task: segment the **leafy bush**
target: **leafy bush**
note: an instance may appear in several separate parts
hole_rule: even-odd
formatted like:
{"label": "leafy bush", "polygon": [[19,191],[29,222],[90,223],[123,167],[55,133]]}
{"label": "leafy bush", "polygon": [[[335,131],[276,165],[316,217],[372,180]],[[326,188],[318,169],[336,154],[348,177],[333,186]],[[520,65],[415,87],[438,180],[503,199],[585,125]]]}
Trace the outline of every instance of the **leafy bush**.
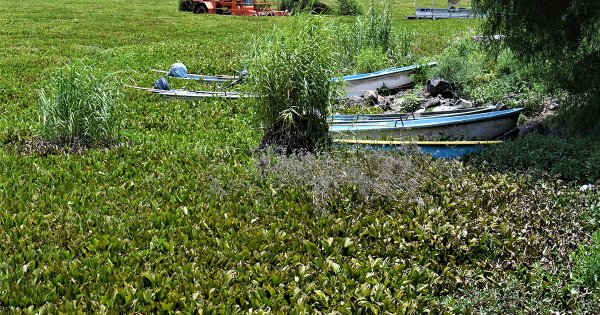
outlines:
{"label": "leafy bush", "polygon": [[300,150],[313,151],[329,141],[328,127],[326,119],[336,91],[337,83],[330,79],[335,76],[333,69],[333,61],[331,53],[326,44],[326,32],[316,19],[312,18],[302,22],[294,35],[286,35],[276,32],[255,46],[249,69],[252,80],[253,90],[260,96],[257,111],[265,131],[263,146],[281,147],[287,154]]}
{"label": "leafy bush", "polygon": [[575,135],[581,137],[586,137],[600,139],[600,124],[598,121],[598,117],[600,117],[600,94],[590,91],[584,95],[576,94],[568,95],[559,113],[555,119],[554,127],[565,131],[566,133]]}
{"label": "leafy bush", "polygon": [[336,0],[337,5],[336,12],[339,15],[345,16],[352,15],[361,15],[363,10],[361,5],[359,1],[357,0]]}
{"label": "leafy bush", "polygon": [[179,3],[178,10],[181,11],[191,12],[193,9],[193,5],[191,0],[179,0]]}
{"label": "leafy bush", "polygon": [[[498,51],[486,50],[474,41],[470,39],[459,39],[444,51],[438,61],[438,66],[430,69],[430,77],[443,77],[451,82],[458,96],[474,100],[483,103],[496,103],[501,101],[510,107],[526,107],[526,114],[532,114],[538,112],[543,102],[543,96],[547,91],[547,87],[539,82],[529,80],[535,68],[519,61],[511,50],[503,49]],[[514,95],[518,95],[518,100],[512,99]]]}
{"label": "leafy bush", "polygon": [[479,83],[483,73],[484,54],[478,50],[475,42],[471,40],[457,40],[444,51],[438,60],[438,65],[430,70],[430,76],[435,77],[443,77],[451,82],[459,93],[465,94],[464,90]]}
{"label": "leafy bush", "polygon": [[116,138],[120,126],[121,116],[120,111],[123,106],[118,90],[110,80],[94,73],[94,69],[90,67],[69,66],[62,69],[47,83],[46,87],[39,92],[38,106],[40,111],[41,134],[44,139],[63,145],[70,145],[77,142],[86,145],[110,145]]}

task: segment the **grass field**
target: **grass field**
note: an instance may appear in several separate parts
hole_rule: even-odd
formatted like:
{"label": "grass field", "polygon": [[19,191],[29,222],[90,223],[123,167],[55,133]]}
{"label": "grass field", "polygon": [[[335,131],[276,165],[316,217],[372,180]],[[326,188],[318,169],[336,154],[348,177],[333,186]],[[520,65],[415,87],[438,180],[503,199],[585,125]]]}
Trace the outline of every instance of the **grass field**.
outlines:
{"label": "grass field", "polygon": [[[94,149],[81,154],[46,156],[20,153],[15,147],[32,138],[37,123],[37,90],[65,63],[92,65],[98,73],[116,74],[123,83],[150,86],[157,77],[150,69],[166,69],[176,61],[184,62],[193,73],[229,74],[239,70],[253,37],[276,30],[291,32],[299,18],[249,18],[177,12],[177,1],[108,0],[0,1],[0,312],[130,313],[181,312],[247,313],[251,310],[278,313],[385,313],[462,312],[471,307],[495,307],[507,300],[541,313],[561,308],[575,311],[589,306],[578,297],[564,295],[561,288],[570,286],[568,275],[572,267],[571,253],[597,229],[598,200],[595,194],[578,190],[582,183],[532,177],[525,173],[489,172],[461,162],[434,161],[424,157],[379,157],[382,169],[373,168],[369,158],[341,153],[339,165],[312,161],[284,161],[264,170],[254,152],[262,136],[251,106],[243,101],[164,102],[161,98],[125,89],[124,146],[110,150]],[[403,17],[414,12],[414,2],[393,0],[395,28],[415,30],[413,54],[434,59],[452,40],[477,27],[478,21],[407,21]],[[385,175],[387,165],[413,181],[411,187]],[[295,170],[314,177],[313,185],[286,175]],[[386,180],[401,188],[383,189],[369,181]],[[353,18],[329,16],[326,21],[350,22]],[[359,168],[362,182],[339,174],[353,174]],[[515,290],[502,292],[507,283]],[[315,191],[324,193],[316,203]],[[499,310],[510,313],[512,304]],[[385,198],[369,198],[371,193]]]}

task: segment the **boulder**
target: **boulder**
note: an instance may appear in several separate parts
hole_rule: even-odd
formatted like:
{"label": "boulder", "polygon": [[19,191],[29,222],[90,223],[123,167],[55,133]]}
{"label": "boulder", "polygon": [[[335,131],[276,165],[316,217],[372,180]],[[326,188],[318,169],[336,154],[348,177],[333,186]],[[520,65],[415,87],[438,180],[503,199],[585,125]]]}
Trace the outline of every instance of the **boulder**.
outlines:
{"label": "boulder", "polygon": [[459,109],[463,109],[472,108],[474,107],[472,102],[463,99],[459,99],[454,105]]}
{"label": "boulder", "polygon": [[353,96],[353,97],[347,100],[347,104],[351,106],[354,105],[359,105],[363,104],[365,100],[362,97],[358,96]]}
{"label": "boulder", "polygon": [[450,82],[442,78],[437,77],[427,80],[426,85],[426,91],[432,96],[436,96],[440,95],[443,97],[448,98],[453,96],[452,86]]}
{"label": "boulder", "polygon": [[423,107],[427,109],[428,108],[439,106],[442,104],[442,99],[435,97],[436,98],[431,98],[425,101]]}
{"label": "boulder", "polygon": [[377,105],[379,102],[379,96],[377,91],[375,90],[369,90],[364,93],[363,98],[368,104],[373,105]]}
{"label": "boulder", "polygon": [[394,109],[392,108],[393,102],[389,99],[385,99],[384,101],[380,101],[379,105],[382,109],[382,110],[386,111]]}

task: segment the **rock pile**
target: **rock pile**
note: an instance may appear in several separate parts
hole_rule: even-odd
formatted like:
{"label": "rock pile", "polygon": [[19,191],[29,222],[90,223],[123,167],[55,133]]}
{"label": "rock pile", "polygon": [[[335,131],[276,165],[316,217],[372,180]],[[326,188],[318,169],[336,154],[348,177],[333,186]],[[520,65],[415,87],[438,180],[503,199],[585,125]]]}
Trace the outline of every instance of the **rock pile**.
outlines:
{"label": "rock pile", "polygon": [[470,108],[481,105],[461,98],[456,98],[451,84],[447,81],[441,78],[434,78],[427,81],[425,89],[421,91],[413,89],[394,91],[397,93],[389,93],[390,91],[381,92],[374,90],[366,91],[362,97],[356,96],[351,99],[345,101],[344,105],[352,106],[379,107],[384,113],[438,111],[447,111]]}

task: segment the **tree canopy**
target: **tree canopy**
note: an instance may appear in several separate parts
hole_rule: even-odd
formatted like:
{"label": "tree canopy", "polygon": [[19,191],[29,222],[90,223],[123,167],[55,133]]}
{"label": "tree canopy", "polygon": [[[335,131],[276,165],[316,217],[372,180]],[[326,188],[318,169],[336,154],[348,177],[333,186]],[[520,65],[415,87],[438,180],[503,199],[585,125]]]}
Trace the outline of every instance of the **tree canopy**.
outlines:
{"label": "tree canopy", "polygon": [[539,63],[539,68],[545,70],[544,77],[547,81],[578,95],[586,95],[597,94],[600,90],[600,0],[563,0],[559,1],[545,0],[473,0],[473,6],[488,16],[483,25],[484,35],[504,34],[505,38],[504,43],[523,59],[532,62]]}

